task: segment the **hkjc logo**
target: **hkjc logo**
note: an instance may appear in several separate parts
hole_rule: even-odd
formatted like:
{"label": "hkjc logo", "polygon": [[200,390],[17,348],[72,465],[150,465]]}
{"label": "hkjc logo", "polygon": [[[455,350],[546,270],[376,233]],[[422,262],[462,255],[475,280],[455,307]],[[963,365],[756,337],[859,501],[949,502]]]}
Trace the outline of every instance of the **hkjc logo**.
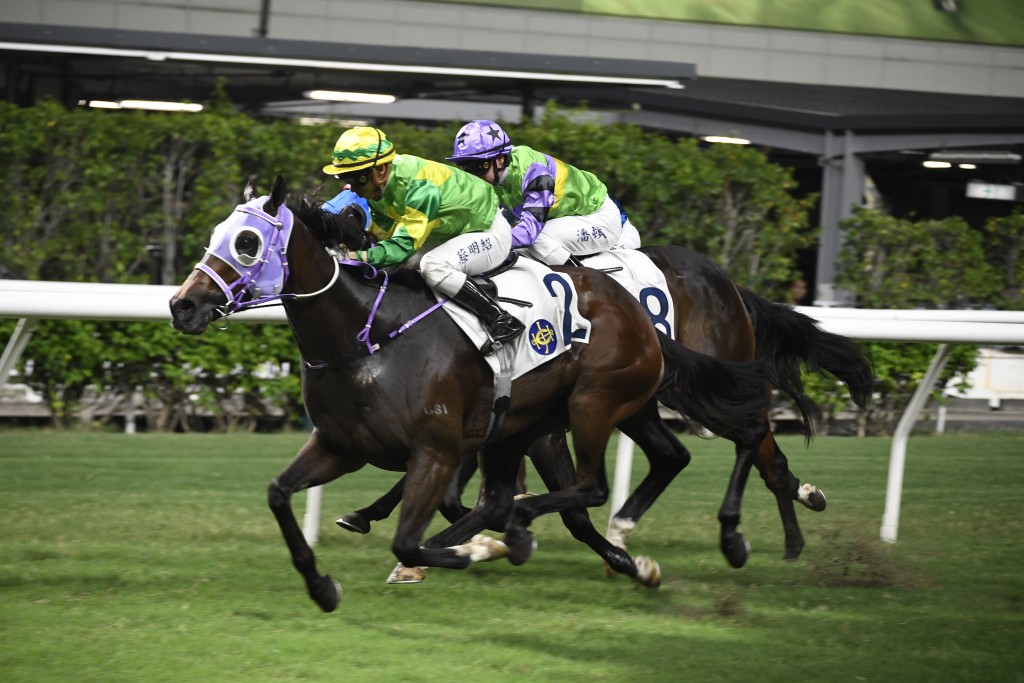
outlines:
{"label": "hkjc logo", "polygon": [[529,330],[529,342],[534,351],[542,355],[549,355],[555,352],[557,345],[557,337],[553,325],[546,320],[542,319],[535,320]]}

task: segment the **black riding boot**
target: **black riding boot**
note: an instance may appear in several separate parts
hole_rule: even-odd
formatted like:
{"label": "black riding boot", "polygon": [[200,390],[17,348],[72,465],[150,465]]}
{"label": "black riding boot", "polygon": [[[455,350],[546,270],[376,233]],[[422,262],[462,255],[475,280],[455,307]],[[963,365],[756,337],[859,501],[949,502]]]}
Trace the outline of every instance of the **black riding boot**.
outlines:
{"label": "black riding boot", "polygon": [[474,313],[483,323],[487,333],[494,342],[504,342],[515,338],[525,330],[525,326],[517,319],[498,305],[496,301],[478,287],[476,283],[467,277],[464,285],[451,300]]}

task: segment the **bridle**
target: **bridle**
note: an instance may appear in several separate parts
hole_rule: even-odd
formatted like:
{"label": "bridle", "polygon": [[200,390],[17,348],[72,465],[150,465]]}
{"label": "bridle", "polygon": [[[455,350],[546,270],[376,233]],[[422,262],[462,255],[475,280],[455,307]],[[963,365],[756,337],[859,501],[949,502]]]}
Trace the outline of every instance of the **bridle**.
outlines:
{"label": "bridle", "polygon": [[[334,271],[328,283],[316,291],[308,293],[282,293],[283,287],[289,276],[287,249],[294,221],[293,213],[282,204],[278,212],[279,217],[268,214],[259,207],[267,198],[263,197],[235,207],[232,218],[238,213],[245,215],[241,221],[228,219],[216,227],[206,254],[212,254],[232,268],[239,276],[231,285],[203,260],[193,268],[213,279],[225,296],[227,302],[216,310],[224,317],[236,312],[281,301],[314,297],[328,291],[337,281],[340,271],[339,260],[333,257]],[[235,239],[245,228],[259,236],[262,247],[256,256],[241,254],[235,249]],[[255,226],[251,217],[259,220]]]}
{"label": "bridle", "polygon": [[[362,261],[340,259],[331,254],[334,272],[327,284],[312,293],[283,293],[282,289],[289,276],[287,249],[294,223],[294,215],[283,203],[278,211],[280,219],[267,213],[258,207],[268,198],[263,197],[237,206],[230,218],[216,227],[207,251],[229,265],[240,276],[230,285],[212,268],[203,261],[193,267],[212,279],[222,291],[227,301],[217,309],[223,318],[241,310],[278,303],[284,300],[303,299],[317,296],[330,290],[338,280],[341,265],[364,268],[363,277],[369,280],[383,279],[370,310],[367,321],[356,337],[371,355],[442,306],[448,299],[443,299],[389,333],[381,343],[373,343],[370,339],[370,331],[388,285],[388,273]],[[235,239],[241,231],[247,229],[259,235],[262,248],[257,256],[240,254],[235,247]],[[343,358],[329,361],[304,361],[312,369],[323,369],[336,366]],[[233,220],[235,213],[245,214],[241,220]],[[253,226],[253,218],[260,220]]]}

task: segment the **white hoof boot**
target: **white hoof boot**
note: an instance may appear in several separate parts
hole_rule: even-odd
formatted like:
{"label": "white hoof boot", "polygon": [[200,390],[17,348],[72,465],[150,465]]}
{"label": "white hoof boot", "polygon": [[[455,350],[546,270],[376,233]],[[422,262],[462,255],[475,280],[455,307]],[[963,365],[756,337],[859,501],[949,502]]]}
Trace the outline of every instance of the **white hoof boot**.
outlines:
{"label": "white hoof boot", "polygon": [[477,534],[471,539],[469,543],[456,547],[456,552],[460,555],[469,557],[472,562],[485,562],[506,557],[508,553],[508,547],[504,542],[497,540],[483,534]]}
{"label": "white hoof boot", "polygon": [[798,500],[806,507],[815,511],[821,511],[825,509],[827,504],[825,494],[815,486],[811,484],[803,484],[798,491]]}
{"label": "white hoof boot", "polygon": [[651,558],[644,556],[638,556],[633,560],[637,570],[636,580],[648,588],[656,588],[660,587],[662,579],[662,575],[659,564]]}
{"label": "white hoof boot", "polygon": [[386,583],[391,584],[409,584],[422,582],[425,578],[425,567],[405,567],[402,563],[398,563],[387,579]]}

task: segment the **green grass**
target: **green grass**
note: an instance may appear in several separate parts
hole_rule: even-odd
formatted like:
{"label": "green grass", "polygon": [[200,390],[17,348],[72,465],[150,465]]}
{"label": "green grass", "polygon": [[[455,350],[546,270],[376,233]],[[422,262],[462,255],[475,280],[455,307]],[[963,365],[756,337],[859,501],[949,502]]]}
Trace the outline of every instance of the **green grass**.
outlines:
{"label": "green grass", "polygon": [[[367,537],[337,530],[332,519],[368,502],[393,482],[396,475],[367,469],[326,487],[321,541],[316,547],[320,568],[342,582],[345,592],[339,611],[326,616],[308,599],[265,502],[266,483],[288,464],[304,435],[135,435],[11,430],[0,434],[0,496],[6,512],[0,535],[0,677],[4,682],[169,681],[605,681],[928,681],[1024,681],[1021,645],[1024,577],[1019,565],[1024,525],[1024,434],[915,437],[910,441],[899,542],[891,546],[878,541],[889,450],[888,439],[821,438],[807,452],[796,438],[781,440],[796,474],[827,491],[829,510],[799,513],[808,544],[800,561],[782,563],[782,537],[773,500],[755,476],[750,482],[742,528],[755,549],[745,569],[731,570],[717,551],[717,510],[732,461],[726,442],[690,440],[695,460],[651,511],[631,541],[631,549],[659,560],[666,580],[656,592],[622,579],[604,579],[596,556],[569,536],[556,517],[536,521],[538,552],[521,568],[499,561],[458,572],[432,569],[423,585],[386,586],[393,521],[378,524]],[[608,512],[592,515],[602,529]],[[294,501],[301,516],[305,496]]]}

